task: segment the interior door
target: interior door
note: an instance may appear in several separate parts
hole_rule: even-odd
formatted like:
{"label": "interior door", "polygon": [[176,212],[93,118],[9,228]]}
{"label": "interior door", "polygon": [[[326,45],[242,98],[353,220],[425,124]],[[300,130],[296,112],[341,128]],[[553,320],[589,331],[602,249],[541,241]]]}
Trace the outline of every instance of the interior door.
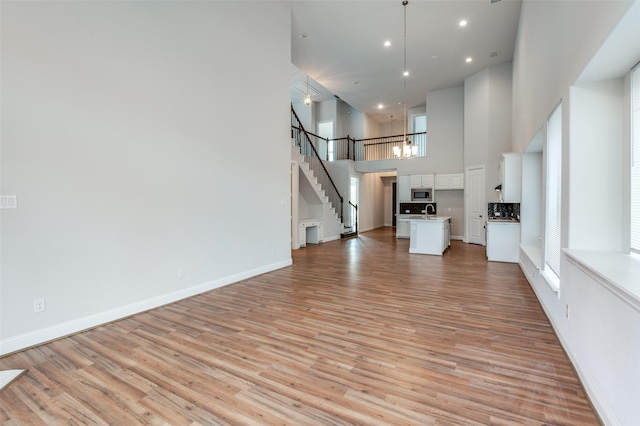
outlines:
{"label": "interior door", "polygon": [[485,245],[485,222],[486,218],[485,191],[485,171],[484,166],[474,166],[466,169],[467,182],[465,187],[466,195],[466,218],[467,226],[466,228],[467,242],[475,244]]}

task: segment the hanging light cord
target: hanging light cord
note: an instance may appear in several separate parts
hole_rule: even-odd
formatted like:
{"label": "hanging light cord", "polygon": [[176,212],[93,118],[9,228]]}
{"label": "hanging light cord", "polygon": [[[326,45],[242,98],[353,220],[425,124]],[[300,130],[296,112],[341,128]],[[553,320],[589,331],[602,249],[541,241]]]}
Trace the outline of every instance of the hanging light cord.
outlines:
{"label": "hanging light cord", "polygon": [[404,141],[406,145],[408,143],[407,130],[407,109],[406,102],[407,92],[406,88],[407,72],[407,28],[406,7],[408,3],[408,0],[405,0],[402,2],[404,14],[404,59],[403,80],[404,100],[403,104],[404,108]]}

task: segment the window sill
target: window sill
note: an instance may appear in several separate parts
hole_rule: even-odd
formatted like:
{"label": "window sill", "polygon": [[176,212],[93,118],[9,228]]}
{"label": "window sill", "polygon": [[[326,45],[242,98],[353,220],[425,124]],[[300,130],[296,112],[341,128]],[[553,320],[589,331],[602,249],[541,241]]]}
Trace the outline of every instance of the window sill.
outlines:
{"label": "window sill", "polygon": [[541,269],[541,274],[544,279],[552,290],[557,293],[560,289],[560,280],[559,278],[553,271],[544,269],[542,271]]}
{"label": "window sill", "polygon": [[527,246],[521,245],[520,248],[527,256],[537,269],[541,269],[541,261],[542,257],[541,250],[539,246]]}
{"label": "window sill", "polygon": [[640,259],[636,256],[620,253],[565,249],[564,251],[567,256],[568,261],[575,265],[583,271],[597,280],[614,293],[640,312]]}

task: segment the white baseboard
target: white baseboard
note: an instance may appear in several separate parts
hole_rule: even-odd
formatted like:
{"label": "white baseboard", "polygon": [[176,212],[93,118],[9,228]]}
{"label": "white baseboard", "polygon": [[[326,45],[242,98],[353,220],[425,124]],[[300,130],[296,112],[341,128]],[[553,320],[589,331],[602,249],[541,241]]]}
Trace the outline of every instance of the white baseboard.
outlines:
{"label": "white baseboard", "polygon": [[462,236],[455,236],[453,235],[449,238],[452,240],[457,240],[464,241],[464,237]]}
{"label": "white baseboard", "polygon": [[190,297],[265,273],[292,265],[292,259],[283,261],[229,276],[163,295],[81,318],[5,339],[0,342],[0,357],[95,327],[136,314]]}
{"label": "white baseboard", "polygon": [[8,370],[0,371],[0,391],[14,381],[27,370],[18,369],[20,370]]}
{"label": "white baseboard", "polygon": [[361,233],[377,229],[384,227],[386,226],[384,225],[376,225],[378,226],[366,227],[368,228],[359,229],[358,232]]}
{"label": "white baseboard", "polygon": [[533,277],[524,265],[521,258],[518,264],[530,285],[562,346],[574,368],[585,390],[589,400],[603,424],[608,425],[620,425],[614,419],[614,417],[605,402],[597,388],[591,379],[587,371],[582,365],[572,349],[570,343],[566,337],[561,331],[555,319],[550,313],[547,306],[543,303],[543,299],[540,294],[536,284],[535,275],[541,275],[537,272]]}

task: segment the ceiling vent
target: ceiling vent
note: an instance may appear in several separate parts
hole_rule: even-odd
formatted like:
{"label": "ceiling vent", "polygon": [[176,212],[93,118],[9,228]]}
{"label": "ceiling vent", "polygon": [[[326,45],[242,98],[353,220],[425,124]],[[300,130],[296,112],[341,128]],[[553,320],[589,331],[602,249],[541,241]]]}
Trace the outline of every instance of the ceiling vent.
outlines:
{"label": "ceiling vent", "polygon": [[492,51],[494,52],[490,52],[489,57],[492,58],[497,58],[500,54],[500,52],[498,51]]}
{"label": "ceiling vent", "polygon": [[312,96],[320,95],[322,93],[313,87],[314,86],[309,85],[307,90],[307,86],[306,82],[298,82],[291,85],[292,90],[294,90],[298,92],[302,95],[306,95],[307,93]]}
{"label": "ceiling vent", "polygon": [[497,3],[501,1],[502,0],[490,0],[491,4]]}

